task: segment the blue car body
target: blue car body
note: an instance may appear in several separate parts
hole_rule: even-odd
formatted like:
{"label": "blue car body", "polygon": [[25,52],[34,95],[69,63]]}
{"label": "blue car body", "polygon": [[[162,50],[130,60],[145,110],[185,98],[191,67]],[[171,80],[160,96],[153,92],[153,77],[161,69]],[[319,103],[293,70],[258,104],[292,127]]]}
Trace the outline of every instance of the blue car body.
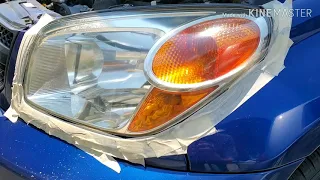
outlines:
{"label": "blue car body", "polygon": [[[210,179],[225,180],[235,179],[239,180],[278,179],[287,179],[307,156],[311,154],[320,144],[320,62],[319,58],[320,42],[320,0],[295,0],[292,5],[296,9],[312,9],[312,17],[294,17],[291,32],[291,38],[294,42],[285,60],[285,69],[245,103],[216,126],[218,133],[203,138],[191,144],[188,148],[187,156],[169,157],[163,161],[162,167],[169,167],[169,169],[148,166],[144,167],[132,164],[119,160],[121,168],[121,173],[117,173],[102,164],[86,153],[63,141],[51,136],[36,128],[21,121],[14,124],[3,116],[5,109],[0,111],[0,164],[10,170],[21,176],[32,179],[159,179]],[[7,78],[7,85],[12,83],[15,61],[20,42],[24,34],[23,30],[17,37],[11,52]],[[169,170],[171,166],[180,164],[186,169],[174,170]],[[3,94],[1,98],[8,98],[8,92]]]}

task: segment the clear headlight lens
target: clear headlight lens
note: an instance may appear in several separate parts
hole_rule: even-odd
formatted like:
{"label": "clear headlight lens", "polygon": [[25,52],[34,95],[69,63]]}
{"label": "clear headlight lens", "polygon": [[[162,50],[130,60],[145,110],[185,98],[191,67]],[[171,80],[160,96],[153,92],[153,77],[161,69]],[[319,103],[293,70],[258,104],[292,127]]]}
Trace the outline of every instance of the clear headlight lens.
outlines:
{"label": "clear headlight lens", "polygon": [[[270,20],[263,17],[246,17],[242,18],[228,17],[214,10],[201,12],[191,11],[183,7],[179,12],[161,12],[161,9],[148,12],[128,12],[129,15],[109,12],[90,15],[84,15],[68,17],[52,22],[41,30],[34,43],[29,54],[29,63],[25,83],[26,97],[29,102],[51,114],[72,122],[79,123],[92,127],[119,134],[132,135],[139,135],[156,131],[167,127],[182,120],[204,104],[208,98],[218,93],[218,89],[227,89],[231,82],[249,67],[264,58],[269,42],[269,36]],[[238,10],[238,14],[247,10]]]}
{"label": "clear headlight lens", "polygon": [[[120,128],[124,126],[131,117],[136,107],[144,97],[150,87],[144,75],[143,68],[144,59],[149,50],[152,46],[160,37],[156,34],[140,31],[142,32],[107,32],[72,34],[50,37],[39,45],[34,52],[31,57],[32,66],[30,67],[28,79],[29,85],[27,89],[28,99],[40,106],[64,116],[83,121],[102,128]],[[138,45],[133,43],[139,41],[143,41]]]}

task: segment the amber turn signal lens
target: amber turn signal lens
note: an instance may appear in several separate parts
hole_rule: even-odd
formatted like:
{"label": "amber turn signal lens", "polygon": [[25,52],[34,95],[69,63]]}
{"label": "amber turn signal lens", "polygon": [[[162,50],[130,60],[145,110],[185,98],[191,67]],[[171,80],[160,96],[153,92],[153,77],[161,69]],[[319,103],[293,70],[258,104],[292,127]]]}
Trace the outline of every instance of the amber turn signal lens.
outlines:
{"label": "amber turn signal lens", "polygon": [[240,66],[249,59],[250,56],[254,53],[258,46],[260,41],[260,31],[258,25],[254,22],[248,19],[238,18],[223,18],[203,22],[189,27],[170,38],[162,45],[155,55],[152,64],[152,70],[157,78],[163,81],[175,84],[193,84],[215,79],[223,75]]}
{"label": "amber turn signal lens", "polygon": [[141,106],[128,128],[129,131],[134,132],[141,132],[150,130],[154,128],[162,125],[171,120],[178,115],[185,111],[198,102],[213,91],[216,88],[211,88],[203,90],[192,92],[168,92],[161,90],[157,88],[153,88]]}

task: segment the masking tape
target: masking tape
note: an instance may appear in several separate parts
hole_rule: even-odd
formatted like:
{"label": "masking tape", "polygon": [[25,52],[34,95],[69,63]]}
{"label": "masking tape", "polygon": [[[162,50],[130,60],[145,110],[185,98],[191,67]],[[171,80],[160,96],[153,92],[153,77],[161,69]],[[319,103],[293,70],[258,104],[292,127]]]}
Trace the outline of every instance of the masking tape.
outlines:
{"label": "masking tape", "polygon": [[[28,51],[28,47],[37,32],[45,25],[54,19],[47,15],[43,15],[38,23],[25,33],[19,50],[12,90],[12,101],[10,107],[4,115],[13,122],[17,121],[18,117],[44,131],[49,134],[64,140],[69,143],[74,145],[90,154],[102,163],[119,173],[121,170],[119,165],[113,157],[144,165],[144,158],[165,156],[170,155],[185,154],[189,145],[193,142],[203,137],[216,133],[215,125],[217,124],[230,114],[276,76],[277,76],[284,67],[284,60],[292,42],[289,38],[291,26],[291,18],[283,16],[273,16],[274,26],[269,52],[263,61],[250,70],[235,82],[229,89],[198,111],[182,122],[164,131],[154,135],[146,137],[139,137],[126,139],[101,132],[94,132],[80,126],[62,120],[33,108],[25,101],[23,85],[23,79],[27,61],[25,58]],[[288,0],[283,4],[277,1],[273,1],[264,5],[263,7],[279,10],[287,10],[292,8],[292,0]]]}

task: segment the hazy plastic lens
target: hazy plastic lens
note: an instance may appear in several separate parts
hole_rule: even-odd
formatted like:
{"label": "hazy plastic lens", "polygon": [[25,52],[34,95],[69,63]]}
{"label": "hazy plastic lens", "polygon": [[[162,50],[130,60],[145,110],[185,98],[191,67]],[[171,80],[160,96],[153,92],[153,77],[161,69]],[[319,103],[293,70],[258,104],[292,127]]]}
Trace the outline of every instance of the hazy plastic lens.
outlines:
{"label": "hazy plastic lens", "polygon": [[[123,127],[129,121],[138,105],[148,91],[149,85],[143,71],[143,65],[145,57],[149,50],[160,37],[156,34],[145,32],[99,32],[95,33],[87,33],[57,36],[49,39],[41,43],[31,58],[32,62],[30,72],[32,72],[28,78],[29,85],[27,95],[29,100],[38,105],[58,115],[69,119],[83,122],[96,127],[107,129],[114,129]],[[138,44],[135,42],[142,42]]]}
{"label": "hazy plastic lens", "polygon": [[[133,136],[156,132],[185,119],[229,86],[229,82],[237,77],[241,71],[262,58],[269,41],[269,20],[263,17],[229,18],[222,14],[223,9],[216,11],[199,11],[182,8],[180,12],[169,10],[165,12],[160,8],[157,10],[126,13],[112,12],[98,12],[93,16],[78,16],[62,18],[49,24],[42,28],[33,42],[27,57],[29,61],[24,87],[28,102],[48,113],[65,120],[118,134]],[[238,13],[247,11],[239,9]]]}

